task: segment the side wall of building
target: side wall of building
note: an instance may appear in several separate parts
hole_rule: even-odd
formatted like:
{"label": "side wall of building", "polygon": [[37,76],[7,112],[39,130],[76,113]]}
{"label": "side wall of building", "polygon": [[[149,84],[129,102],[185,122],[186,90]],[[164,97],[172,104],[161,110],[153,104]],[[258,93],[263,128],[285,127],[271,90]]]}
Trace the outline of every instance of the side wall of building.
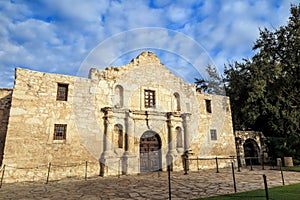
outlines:
{"label": "side wall of building", "polygon": [[[192,158],[200,158],[198,161],[196,160],[191,161],[190,168],[194,170],[211,168],[215,168],[216,166],[215,158],[217,157],[220,159],[218,161],[219,167],[228,167],[234,159],[229,159],[236,156],[236,152],[234,136],[233,132],[232,119],[230,107],[230,102],[228,97],[224,96],[213,95],[203,94],[198,94],[197,97],[199,108],[199,117],[198,134],[194,134],[194,136],[191,148],[193,154],[189,156]],[[210,100],[211,109],[207,109],[207,104]],[[215,135],[211,134],[215,133]]]}
{"label": "side wall of building", "polygon": [[12,89],[0,89],[0,167],[2,164],[3,156],[5,143],[7,130],[8,121],[9,117],[9,113],[11,105],[12,91]]}
{"label": "side wall of building", "polygon": [[[62,178],[75,175],[80,176],[84,176],[85,165],[87,160],[90,171],[94,175],[99,173],[99,163],[82,144],[77,131],[76,122],[76,117],[73,112],[74,93],[74,87],[77,81],[83,87],[89,88],[91,84],[90,80],[61,75],[49,74],[22,69],[16,69],[15,85],[13,90],[11,107],[6,139],[3,162],[6,166],[4,181],[9,182],[13,181],[36,180],[45,180],[47,175],[48,166],[51,162],[51,170],[50,179]],[[54,140],[54,128],[55,124],[67,124],[66,140]],[[67,101],[57,101],[57,91],[58,83],[68,84],[68,96]],[[83,116],[85,111],[82,111]]]}

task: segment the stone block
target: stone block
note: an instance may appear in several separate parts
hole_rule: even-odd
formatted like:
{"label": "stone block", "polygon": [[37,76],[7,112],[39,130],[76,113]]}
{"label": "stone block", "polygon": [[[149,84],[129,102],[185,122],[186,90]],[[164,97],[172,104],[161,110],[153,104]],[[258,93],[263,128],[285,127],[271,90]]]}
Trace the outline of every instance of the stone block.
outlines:
{"label": "stone block", "polygon": [[292,157],[284,157],[284,166],[288,167],[293,166],[295,165],[293,165],[293,161]]}

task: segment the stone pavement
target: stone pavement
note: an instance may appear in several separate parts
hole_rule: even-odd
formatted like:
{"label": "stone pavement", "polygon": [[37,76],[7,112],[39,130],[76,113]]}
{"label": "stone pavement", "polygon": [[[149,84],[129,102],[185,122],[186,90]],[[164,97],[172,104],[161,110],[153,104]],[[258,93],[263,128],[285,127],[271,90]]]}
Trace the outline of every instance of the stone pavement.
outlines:
{"label": "stone pavement", "polygon": [[[143,173],[139,175],[135,175],[115,177],[92,177],[87,180],[81,179],[70,178],[58,181],[51,181],[47,184],[40,182],[4,183],[0,189],[0,199],[29,199],[71,199],[90,199],[88,200],[109,199],[168,199],[168,176],[167,172],[155,172],[151,173]],[[171,172],[172,199],[185,199],[200,198],[230,193],[234,193],[232,173],[230,168],[225,169],[220,169],[219,174],[214,170],[202,170],[198,172],[191,172],[187,175],[183,175],[183,172]],[[237,192],[264,188],[263,179],[262,175],[266,174],[269,187],[282,186],[281,172],[267,169],[265,170],[255,167],[252,172],[246,168],[242,168],[240,172],[235,171],[237,187]],[[296,183],[300,183],[300,172],[284,172],[285,185]]]}

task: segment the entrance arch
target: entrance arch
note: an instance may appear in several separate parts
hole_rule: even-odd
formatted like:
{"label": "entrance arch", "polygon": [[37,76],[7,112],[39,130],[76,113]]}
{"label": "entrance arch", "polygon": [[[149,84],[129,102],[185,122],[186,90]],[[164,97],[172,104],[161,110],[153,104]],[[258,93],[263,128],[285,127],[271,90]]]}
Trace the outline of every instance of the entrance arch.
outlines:
{"label": "entrance arch", "polygon": [[246,165],[250,165],[250,156],[251,158],[252,164],[259,164],[259,159],[258,161],[259,153],[259,149],[258,145],[255,140],[251,139],[247,139],[244,144],[243,146],[244,148],[244,153],[246,164]]}
{"label": "entrance arch", "polygon": [[161,170],[161,140],[158,134],[152,131],[147,131],[141,136],[140,141],[140,172],[144,172],[157,171]]}

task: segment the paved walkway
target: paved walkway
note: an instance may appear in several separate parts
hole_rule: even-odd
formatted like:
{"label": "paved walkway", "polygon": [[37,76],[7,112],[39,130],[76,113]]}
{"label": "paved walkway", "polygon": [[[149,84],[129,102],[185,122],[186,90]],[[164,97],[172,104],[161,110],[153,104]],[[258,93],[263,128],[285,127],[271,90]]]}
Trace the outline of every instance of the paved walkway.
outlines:
{"label": "paved walkway", "polygon": [[[168,199],[168,176],[167,172],[155,172],[151,173],[144,173],[139,175],[135,175],[116,177],[97,177],[89,178],[87,181],[80,179],[71,178],[58,181],[51,181],[47,184],[39,182],[13,183],[13,184],[4,183],[0,189],[0,199],[45,199],[75,199],[87,199],[91,200],[102,199],[163,199]],[[192,172],[187,175],[183,175],[183,172],[171,172],[172,199],[184,199],[201,198],[234,192],[233,185],[233,181],[231,169],[220,169],[219,174],[214,170],[204,170],[197,172]],[[262,170],[256,167],[252,172],[248,169],[244,168],[240,172],[236,172],[237,192],[258,189],[263,189],[263,174],[267,175],[268,187],[281,186],[282,184],[280,171],[270,170]],[[284,172],[285,185],[296,183],[300,183],[300,172]]]}

